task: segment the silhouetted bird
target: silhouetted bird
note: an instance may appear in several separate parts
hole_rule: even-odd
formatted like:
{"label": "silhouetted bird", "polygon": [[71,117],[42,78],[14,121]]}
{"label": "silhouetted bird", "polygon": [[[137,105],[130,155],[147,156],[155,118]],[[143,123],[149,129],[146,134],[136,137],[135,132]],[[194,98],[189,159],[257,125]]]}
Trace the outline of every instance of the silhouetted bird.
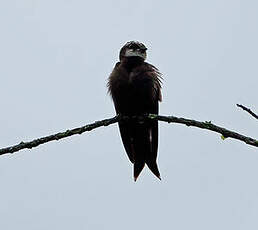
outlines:
{"label": "silhouetted bird", "polygon": [[[157,68],[150,64],[145,62],[147,49],[144,44],[134,41],[127,42],[121,49],[119,57],[120,61],[115,66],[108,80],[108,88],[113,100],[117,114],[128,115],[126,116],[149,114],[147,113],[158,114],[159,108],[158,101],[162,101],[161,90],[161,75]],[[134,165],[134,180],[136,181],[145,164],[146,163],[150,170],[160,179],[160,175],[156,161],[158,145],[158,121],[144,120],[141,121],[133,119],[119,122],[119,127],[122,140],[127,154],[130,160]]]}

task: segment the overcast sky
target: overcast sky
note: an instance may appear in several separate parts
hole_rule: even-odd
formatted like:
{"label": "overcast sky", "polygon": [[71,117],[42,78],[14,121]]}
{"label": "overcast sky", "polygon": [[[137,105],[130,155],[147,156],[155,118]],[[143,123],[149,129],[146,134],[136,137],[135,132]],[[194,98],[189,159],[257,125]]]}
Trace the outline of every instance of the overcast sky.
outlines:
{"label": "overcast sky", "polygon": [[[111,99],[107,93],[106,84],[109,75],[118,59],[119,50],[124,43],[131,40],[142,41],[148,48],[148,61],[158,67],[163,74],[163,101],[160,106],[160,115],[172,115],[210,122],[258,139],[258,121],[234,105],[239,102],[258,112],[258,67],[258,2],[254,0],[218,0],[214,1],[190,0],[157,1],[151,0],[98,1],[2,0],[0,4],[0,76],[1,80],[0,89],[0,148],[79,126],[98,120],[111,117],[115,114]],[[128,229],[227,230],[258,229],[258,152],[256,148],[232,139],[222,140],[218,134],[196,128],[181,125],[160,123],[159,154],[158,160],[162,181],[155,178],[146,167],[135,184],[132,177],[132,166],[126,155],[121,142],[117,124],[55,142],[48,143],[31,150],[23,150],[12,155],[7,154],[0,157],[0,229],[8,230],[83,229]]]}

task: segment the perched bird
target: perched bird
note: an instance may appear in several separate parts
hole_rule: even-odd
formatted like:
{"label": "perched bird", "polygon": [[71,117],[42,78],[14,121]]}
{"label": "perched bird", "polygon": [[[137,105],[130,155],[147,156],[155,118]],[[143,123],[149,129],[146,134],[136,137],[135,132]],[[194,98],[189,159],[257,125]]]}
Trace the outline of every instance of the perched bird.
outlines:
{"label": "perched bird", "polygon": [[[116,113],[128,116],[148,114],[158,114],[159,106],[158,102],[162,100],[161,91],[161,75],[158,69],[152,65],[146,62],[146,51],[147,49],[144,44],[136,41],[127,42],[121,49],[119,56],[120,62],[116,63],[115,67],[109,77],[107,86],[113,100],[116,112]],[[134,165],[134,180],[136,181],[146,163],[150,170],[160,179],[160,175],[156,161],[158,146],[158,121],[129,119],[128,121],[119,121],[119,127],[122,141],[127,154],[130,160]]]}

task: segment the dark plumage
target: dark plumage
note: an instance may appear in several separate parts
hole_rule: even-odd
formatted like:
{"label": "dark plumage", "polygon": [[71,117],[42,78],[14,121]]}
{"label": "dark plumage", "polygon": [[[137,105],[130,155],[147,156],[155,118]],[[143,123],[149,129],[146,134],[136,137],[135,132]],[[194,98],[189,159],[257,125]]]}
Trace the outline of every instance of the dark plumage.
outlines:
{"label": "dark plumage", "polygon": [[[121,48],[119,57],[120,61],[115,66],[108,80],[108,88],[113,100],[117,114],[129,115],[139,115],[148,113],[157,114],[159,109],[158,101],[161,101],[161,75],[157,68],[145,61],[147,48],[141,43],[132,41],[127,43]],[[150,170],[160,179],[160,174],[156,163],[158,144],[158,121],[142,121],[130,120],[128,121],[119,122],[119,127],[122,140],[127,154],[130,160],[134,165],[134,179],[136,180],[146,163]]]}

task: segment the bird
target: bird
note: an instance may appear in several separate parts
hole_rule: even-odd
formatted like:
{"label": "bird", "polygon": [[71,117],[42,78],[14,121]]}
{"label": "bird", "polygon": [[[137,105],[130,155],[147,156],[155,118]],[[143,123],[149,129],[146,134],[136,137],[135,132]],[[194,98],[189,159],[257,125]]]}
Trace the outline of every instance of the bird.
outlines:
{"label": "bird", "polygon": [[[116,112],[116,114],[130,117],[148,114],[158,114],[159,110],[159,104],[162,100],[161,90],[162,78],[161,74],[155,66],[146,62],[147,53],[147,49],[145,45],[137,41],[129,41],[120,49],[119,56],[119,62],[116,63],[113,70],[109,76],[107,86],[113,101]],[[148,120],[144,119],[140,120],[132,119],[122,120],[118,122],[121,137],[124,147],[129,159],[134,166],[133,172],[134,180],[135,182],[146,164],[154,175],[161,180],[160,174],[156,160],[157,160],[158,142],[158,120]]]}

